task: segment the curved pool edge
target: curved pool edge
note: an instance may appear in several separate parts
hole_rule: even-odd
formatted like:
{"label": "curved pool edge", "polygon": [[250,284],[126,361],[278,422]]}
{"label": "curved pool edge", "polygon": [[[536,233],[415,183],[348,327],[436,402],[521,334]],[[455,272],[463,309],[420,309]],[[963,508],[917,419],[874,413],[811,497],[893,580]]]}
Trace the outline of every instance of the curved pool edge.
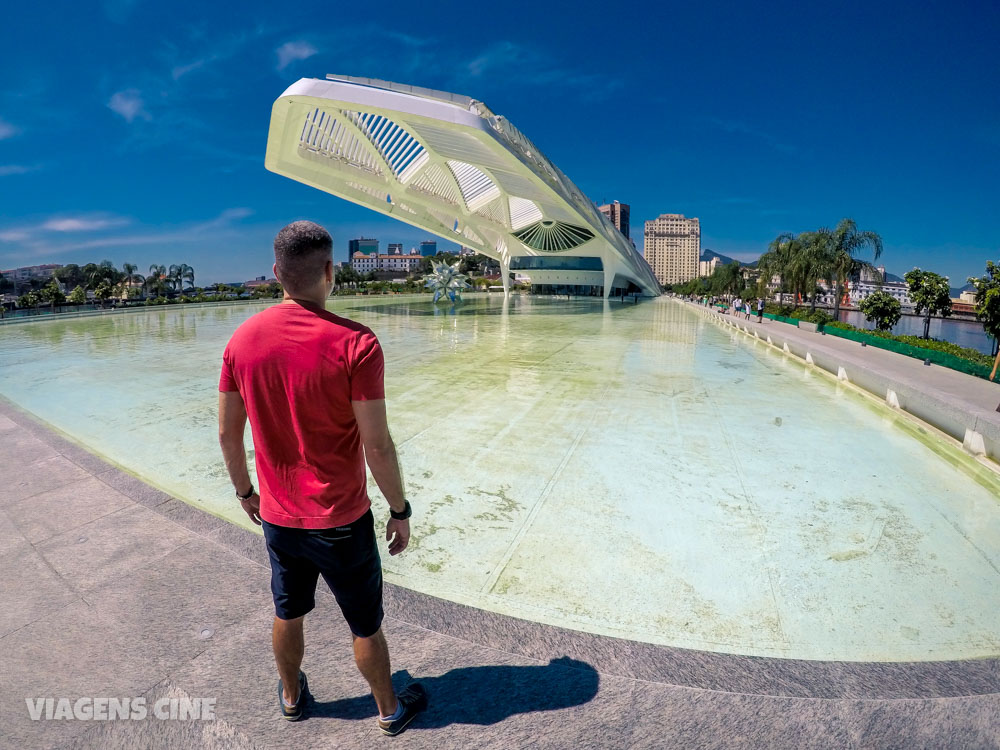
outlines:
{"label": "curved pool edge", "polygon": [[[866,700],[897,700],[959,698],[1000,694],[1000,658],[942,661],[900,662],[843,662],[747,656],[678,648],[576,631],[474,608],[387,583],[385,587],[385,608],[387,617],[492,650],[543,661],[564,657],[586,661],[602,674],[678,687],[728,693],[786,698]],[[102,459],[49,428],[5,399],[0,398],[0,413],[90,474],[140,505],[266,568],[268,561],[260,536],[166,493]]]}

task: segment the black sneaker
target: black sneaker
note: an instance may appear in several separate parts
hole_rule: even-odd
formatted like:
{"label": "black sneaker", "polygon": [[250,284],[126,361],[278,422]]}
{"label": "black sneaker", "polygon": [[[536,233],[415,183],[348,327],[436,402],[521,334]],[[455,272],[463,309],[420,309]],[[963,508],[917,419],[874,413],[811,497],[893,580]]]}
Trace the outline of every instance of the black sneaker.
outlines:
{"label": "black sneaker", "polygon": [[423,687],[418,683],[411,683],[397,695],[397,699],[403,710],[400,717],[392,720],[385,720],[379,717],[377,723],[380,730],[384,735],[395,736],[402,732],[417,715],[427,707],[427,696]]}
{"label": "black sneaker", "polygon": [[306,676],[301,670],[299,673],[299,695],[295,705],[289,708],[285,703],[283,697],[283,685],[281,680],[278,681],[278,692],[279,706],[281,710],[283,718],[289,721],[297,721],[303,716],[303,709],[307,701],[308,691],[308,686]]}

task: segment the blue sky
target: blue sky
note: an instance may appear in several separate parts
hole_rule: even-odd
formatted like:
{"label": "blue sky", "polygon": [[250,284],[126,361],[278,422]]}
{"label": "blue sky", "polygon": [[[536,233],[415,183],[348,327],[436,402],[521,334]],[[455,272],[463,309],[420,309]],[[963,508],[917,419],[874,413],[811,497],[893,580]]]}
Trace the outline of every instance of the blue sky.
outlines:
{"label": "blue sky", "polygon": [[338,261],[346,257],[347,240],[363,234],[415,246],[425,233],[263,170],[263,157],[270,107],[287,85],[301,77],[340,73],[389,79],[474,96],[515,123],[595,201],[617,199],[632,205],[632,232],[641,246],[642,221],[668,211],[701,217],[704,247],[742,259],[754,259],[779,232],[811,230],[849,216],[883,235],[887,268],[900,274],[916,265],[945,273],[956,286],[1000,255],[1000,8],[996,0],[905,2],[497,3],[166,3],[143,0],[107,0],[95,3],[19,3],[5,10],[0,45],[0,268],[44,262],[189,263],[200,281],[243,280],[270,271],[272,235],[288,221],[310,217],[331,229]]}

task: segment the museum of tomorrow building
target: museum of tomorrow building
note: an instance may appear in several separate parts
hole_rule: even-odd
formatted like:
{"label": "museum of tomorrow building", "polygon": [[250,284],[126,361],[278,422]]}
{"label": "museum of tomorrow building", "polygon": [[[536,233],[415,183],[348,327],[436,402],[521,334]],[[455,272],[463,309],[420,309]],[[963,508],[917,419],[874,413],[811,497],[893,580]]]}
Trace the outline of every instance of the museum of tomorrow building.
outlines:
{"label": "museum of tomorrow building", "polygon": [[302,79],[289,87],[273,105],[265,163],[269,170],[382,213],[499,260],[505,293],[509,293],[511,271],[528,276],[533,284],[603,290],[605,299],[618,289],[656,296],[661,288],[645,260],[585,195],[506,119],[490,111],[483,103],[464,96],[366,78],[327,76],[327,80]]}

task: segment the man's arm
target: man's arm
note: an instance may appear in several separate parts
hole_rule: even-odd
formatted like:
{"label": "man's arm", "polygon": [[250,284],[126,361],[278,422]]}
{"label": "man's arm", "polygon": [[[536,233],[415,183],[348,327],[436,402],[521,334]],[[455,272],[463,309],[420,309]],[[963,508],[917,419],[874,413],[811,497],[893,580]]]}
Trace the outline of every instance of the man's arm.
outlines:
{"label": "man's arm", "polygon": [[[394,443],[389,432],[384,399],[351,402],[365,452],[366,461],[377,484],[392,509],[397,512],[404,512],[406,504],[402,478]],[[410,534],[409,521],[390,518],[387,528],[386,540],[390,541],[389,550],[391,555],[399,554],[407,546]]]}
{"label": "man's arm", "polygon": [[[244,442],[244,435],[247,418],[245,405],[238,391],[225,391],[219,393],[219,439],[226,466],[234,487],[239,495],[245,495],[253,486],[248,472]],[[240,500],[244,510],[255,524],[260,525],[259,507],[260,503],[259,493],[254,492],[247,500]]]}

